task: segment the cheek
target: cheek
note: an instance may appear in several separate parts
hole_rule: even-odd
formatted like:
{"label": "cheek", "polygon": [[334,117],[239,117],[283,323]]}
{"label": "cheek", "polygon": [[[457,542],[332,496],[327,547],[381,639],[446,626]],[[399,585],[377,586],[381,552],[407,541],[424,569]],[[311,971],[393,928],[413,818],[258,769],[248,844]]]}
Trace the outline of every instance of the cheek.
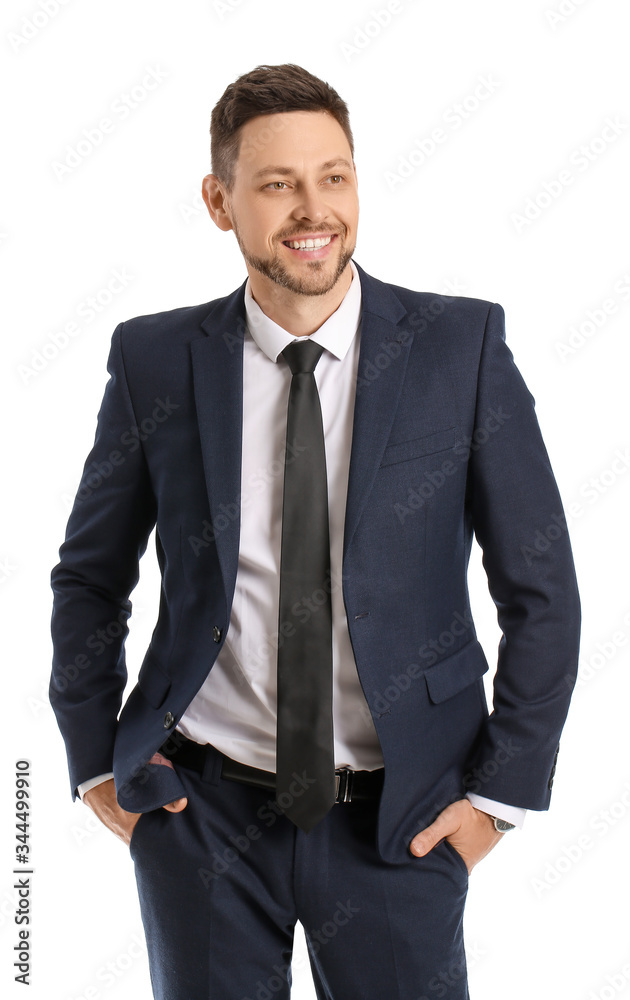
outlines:
{"label": "cheek", "polygon": [[358,226],[358,206],[354,204],[350,204],[340,214],[340,218],[343,224],[345,225],[347,234],[356,234]]}

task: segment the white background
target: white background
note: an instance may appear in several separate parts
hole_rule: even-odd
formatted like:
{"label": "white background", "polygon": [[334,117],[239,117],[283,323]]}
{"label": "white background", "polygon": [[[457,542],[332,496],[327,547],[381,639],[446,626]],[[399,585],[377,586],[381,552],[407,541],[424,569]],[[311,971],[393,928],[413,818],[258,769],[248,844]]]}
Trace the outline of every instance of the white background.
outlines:
{"label": "white background", "polygon": [[[210,111],[230,81],[260,63],[297,62],[332,84],[349,104],[355,138],[362,213],[355,259],[373,276],[415,289],[459,292],[503,303],[509,344],[531,390],[565,505],[584,604],[580,681],[565,728],[550,813],[529,813],[523,832],[510,833],[472,875],[466,917],[472,1000],[630,997],[628,919],[630,825],[628,511],[630,469],[614,456],[629,449],[628,390],[630,103],[627,44],[630,18],[625,0],[529,0],[406,0],[381,29],[372,17],[386,2],[275,3],[253,0],[221,5],[208,0],[68,0],[62,5],[5,0],[0,17],[4,138],[0,257],[5,293],[2,327],[4,468],[1,590],[5,710],[1,791],[7,809],[0,854],[0,976],[12,999],[26,992],[13,982],[13,763],[22,756],[32,760],[32,1000],[144,1000],[151,995],[132,865],[123,845],[96,822],[85,805],[71,802],[63,744],[46,696],[51,657],[49,581],[85,457],[92,443],[111,335],[118,322],[138,314],[206,301],[234,290],[247,276],[233,235],[219,232],[199,204],[200,180],[209,170]],[[156,560],[151,542],[137,589],[127,662],[133,680],[152,629],[157,606]],[[476,548],[470,577],[478,631],[491,663],[496,661],[497,625]],[[116,128],[60,178],[54,168],[108,114]],[[387,176],[439,126],[447,137],[393,189]],[[114,102],[142,82],[149,68],[164,77],[124,120],[110,113]],[[80,318],[85,302],[123,268],[131,278],[92,321]],[[297,937],[294,958],[294,997],[314,998],[303,939]],[[73,320],[81,329],[53,358],[52,340]],[[565,169],[573,181],[552,198],[544,188]],[[492,81],[488,97],[473,96],[481,78]],[[594,160],[574,153],[586,143]],[[519,221],[529,201],[531,221]]]}

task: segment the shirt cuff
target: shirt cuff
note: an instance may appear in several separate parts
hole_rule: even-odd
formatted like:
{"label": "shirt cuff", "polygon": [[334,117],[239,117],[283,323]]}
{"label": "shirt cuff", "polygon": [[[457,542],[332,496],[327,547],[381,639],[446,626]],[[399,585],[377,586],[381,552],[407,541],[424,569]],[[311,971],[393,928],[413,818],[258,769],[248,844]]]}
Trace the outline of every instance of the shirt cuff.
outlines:
{"label": "shirt cuff", "polygon": [[474,793],[468,792],[466,796],[474,807],[495,817],[513,824],[520,829],[522,829],[527,811],[526,809],[509,805],[492,800]]}
{"label": "shirt cuff", "polygon": [[78,793],[82,801],[85,793],[97,785],[109,779],[114,777],[113,772],[105,773],[84,782],[78,785],[77,788]]}

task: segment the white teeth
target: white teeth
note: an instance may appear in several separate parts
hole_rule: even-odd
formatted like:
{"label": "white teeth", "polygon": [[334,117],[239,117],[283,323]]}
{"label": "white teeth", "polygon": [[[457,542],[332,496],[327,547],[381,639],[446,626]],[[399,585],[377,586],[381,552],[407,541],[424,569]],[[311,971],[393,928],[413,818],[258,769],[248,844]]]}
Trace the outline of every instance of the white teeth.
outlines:
{"label": "white teeth", "polygon": [[296,241],[287,241],[287,245],[291,248],[295,249],[308,250],[318,249],[319,248],[328,245],[331,241],[332,237],[327,237],[325,238],[308,239]]}

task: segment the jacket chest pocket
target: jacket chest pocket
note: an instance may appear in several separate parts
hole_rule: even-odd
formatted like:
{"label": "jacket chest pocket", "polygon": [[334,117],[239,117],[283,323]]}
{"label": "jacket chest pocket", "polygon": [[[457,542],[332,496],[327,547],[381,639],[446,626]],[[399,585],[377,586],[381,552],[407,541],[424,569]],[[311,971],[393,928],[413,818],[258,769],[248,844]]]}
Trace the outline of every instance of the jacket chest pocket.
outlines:
{"label": "jacket chest pocket", "polygon": [[386,447],[380,466],[381,468],[446,451],[454,447],[458,439],[458,429],[454,426],[424,436],[393,444]]}

